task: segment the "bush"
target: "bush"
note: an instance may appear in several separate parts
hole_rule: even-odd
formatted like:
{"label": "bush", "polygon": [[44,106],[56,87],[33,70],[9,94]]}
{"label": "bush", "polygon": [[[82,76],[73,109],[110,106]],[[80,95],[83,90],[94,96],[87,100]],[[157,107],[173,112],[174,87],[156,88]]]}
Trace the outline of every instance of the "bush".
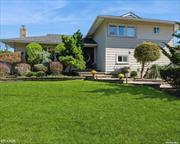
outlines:
{"label": "bush", "polygon": [[160,70],[160,72],[162,79],[163,79],[171,85],[171,86],[180,90],[180,67],[178,66],[169,66],[171,67],[166,67]]}
{"label": "bush", "polygon": [[9,74],[10,74],[10,69],[6,64],[2,63],[0,63],[0,76],[5,76]]}
{"label": "bush", "polygon": [[2,52],[4,53],[0,53],[0,61],[10,63],[11,64],[21,62],[21,52]]}
{"label": "bush", "polygon": [[61,73],[62,73],[63,69],[63,65],[59,62],[50,62],[49,67],[50,71],[53,75],[57,75]]}
{"label": "bush", "polygon": [[29,64],[23,63],[19,63],[21,64],[17,64],[15,67],[15,71],[18,75],[23,76],[30,72],[31,66]]}
{"label": "bush", "polygon": [[161,77],[160,74],[160,69],[163,67],[156,64],[155,64],[153,65],[148,69],[147,70],[144,76],[145,78],[152,79],[160,78]]}
{"label": "bush", "polygon": [[92,75],[96,75],[97,71],[96,70],[92,70],[91,73]]}
{"label": "bush", "polygon": [[150,42],[144,42],[140,44],[136,47],[134,53],[134,57],[138,60],[136,61],[141,63],[141,68],[140,77],[143,78],[143,74],[145,66],[147,63],[152,62],[160,58],[160,48],[158,44]]}
{"label": "bush", "polygon": [[29,72],[25,75],[28,77],[31,77],[36,76],[36,72]]}
{"label": "bush", "polygon": [[43,71],[44,73],[47,72],[48,68],[42,64],[38,64],[34,65],[34,71],[38,72],[39,71]]}
{"label": "bush", "polygon": [[118,78],[121,79],[125,77],[124,74],[120,73],[119,75],[118,73]]}
{"label": "bush", "polygon": [[124,67],[120,69],[120,72],[125,75],[126,74],[130,73],[129,72],[129,67]]}
{"label": "bush", "polygon": [[40,44],[32,42],[33,43],[28,44],[26,47],[26,60],[31,66],[37,64],[41,62],[41,59],[40,54],[43,50],[42,46]]}
{"label": "bush", "polygon": [[137,72],[135,71],[131,71],[130,76],[132,78],[138,77],[137,76]]}
{"label": "bush", "polygon": [[45,72],[43,71],[38,71],[36,74],[37,77],[41,77],[45,76]]}

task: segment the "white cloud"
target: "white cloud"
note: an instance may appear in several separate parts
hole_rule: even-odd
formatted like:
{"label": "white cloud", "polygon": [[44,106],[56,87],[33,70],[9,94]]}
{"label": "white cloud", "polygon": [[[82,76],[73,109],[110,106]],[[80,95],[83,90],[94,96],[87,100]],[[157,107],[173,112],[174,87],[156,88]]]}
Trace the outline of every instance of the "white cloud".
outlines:
{"label": "white cloud", "polygon": [[[41,24],[46,23],[46,24],[55,22],[76,21],[81,20],[73,15],[63,16],[62,17],[61,10],[61,9],[65,8],[68,4],[68,1],[60,0],[54,0],[52,1],[39,1],[39,2],[35,4],[26,2],[26,3],[21,2],[23,1],[19,1],[16,3],[8,3],[11,4],[7,7],[3,7],[2,5],[1,16],[0,21],[2,25],[10,25],[33,24]],[[58,11],[58,14],[54,13],[53,15],[54,11]],[[20,9],[17,9],[17,5],[19,5]],[[16,6],[13,5],[15,4]]]}

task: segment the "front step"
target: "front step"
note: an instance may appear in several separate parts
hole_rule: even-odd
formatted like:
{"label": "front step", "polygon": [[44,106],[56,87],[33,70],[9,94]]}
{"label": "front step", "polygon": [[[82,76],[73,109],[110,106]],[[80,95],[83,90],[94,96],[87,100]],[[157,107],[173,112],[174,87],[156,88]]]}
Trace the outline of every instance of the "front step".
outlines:
{"label": "front step", "polygon": [[[111,74],[107,74],[104,72],[97,72],[96,75],[97,80],[99,77],[99,79],[108,78],[112,78],[112,75]],[[86,77],[92,77],[92,76],[91,72],[78,72],[79,76]]]}

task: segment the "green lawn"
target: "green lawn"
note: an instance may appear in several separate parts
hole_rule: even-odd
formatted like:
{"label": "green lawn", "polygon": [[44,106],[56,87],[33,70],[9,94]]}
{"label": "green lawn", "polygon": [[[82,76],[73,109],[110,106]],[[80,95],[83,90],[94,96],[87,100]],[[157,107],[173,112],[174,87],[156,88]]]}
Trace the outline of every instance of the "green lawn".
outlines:
{"label": "green lawn", "polygon": [[180,100],[177,99],[153,88],[142,86],[123,85],[88,81],[75,80],[73,81],[51,82],[16,82],[0,83],[0,140],[4,139],[7,140],[16,140],[16,144],[163,144],[166,142],[180,142]]}

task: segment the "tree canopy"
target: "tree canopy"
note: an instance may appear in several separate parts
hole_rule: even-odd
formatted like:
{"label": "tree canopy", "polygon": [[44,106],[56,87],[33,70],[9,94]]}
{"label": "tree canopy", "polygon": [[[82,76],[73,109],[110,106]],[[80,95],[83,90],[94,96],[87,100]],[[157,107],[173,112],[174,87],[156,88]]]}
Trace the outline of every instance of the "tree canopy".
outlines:
{"label": "tree canopy", "polygon": [[135,50],[134,57],[138,60],[136,61],[140,62],[142,66],[141,67],[141,78],[143,78],[143,73],[145,65],[145,64],[156,60],[160,58],[160,48],[158,44],[151,42],[144,42],[142,43],[135,48]]}
{"label": "tree canopy", "polygon": [[59,61],[65,65],[66,67],[69,66],[78,69],[82,70],[85,69],[85,63],[83,55],[83,48],[82,35],[79,30],[76,32],[71,36],[64,36],[64,35],[60,38],[62,38],[62,43],[56,46],[55,51],[58,55],[58,57]]}
{"label": "tree canopy", "polygon": [[[161,50],[164,55],[170,60],[172,64],[177,65],[179,65],[180,67],[180,40],[176,43],[178,44],[174,46],[169,45],[171,44],[165,43],[163,41],[163,44],[167,47],[168,51],[165,50],[164,47],[161,47]],[[180,39],[180,27],[180,23],[178,23],[179,24],[179,28],[174,34],[173,32],[173,36],[177,39]]]}

